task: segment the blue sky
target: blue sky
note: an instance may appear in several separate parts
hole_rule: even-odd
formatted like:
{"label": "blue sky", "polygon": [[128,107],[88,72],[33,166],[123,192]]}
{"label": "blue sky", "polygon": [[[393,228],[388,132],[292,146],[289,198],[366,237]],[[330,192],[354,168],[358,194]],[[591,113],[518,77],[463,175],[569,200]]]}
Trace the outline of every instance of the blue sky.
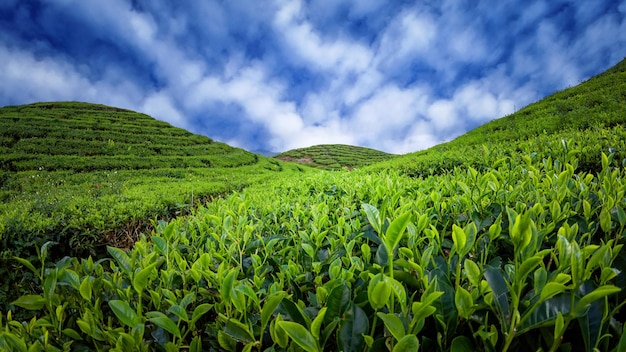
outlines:
{"label": "blue sky", "polygon": [[0,5],[0,106],[45,101],[84,101],[134,109],[188,130],[252,151],[279,151],[325,143],[340,143],[364,146],[395,153],[417,151],[451,139],[494,118],[502,117],[552,93],[577,84],[611,67],[626,56],[626,0],[547,1],[447,0],[413,1],[360,0],[342,1],[320,0],[301,1],[195,0],[1,0]]}

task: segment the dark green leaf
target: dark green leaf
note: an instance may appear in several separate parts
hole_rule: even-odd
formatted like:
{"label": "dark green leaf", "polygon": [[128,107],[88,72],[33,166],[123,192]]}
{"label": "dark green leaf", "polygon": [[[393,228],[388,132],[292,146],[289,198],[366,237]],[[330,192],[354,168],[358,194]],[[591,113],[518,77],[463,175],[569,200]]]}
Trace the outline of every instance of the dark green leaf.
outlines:
{"label": "dark green leaf", "polygon": [[457,336],[452,342],[450,350],[450,352],[463,352],[474,351],[474,347],[471,340],[466,336]]}
{"label": "dark green leaf", "polygon": [[498,268],[493,267],[489,265],[486,265],[484,275],[494,295],[494,301],[503,332],[508,332],[507,330],[510,323],[509,289],[504,278],[502,271]]}
{"label": "dark green leaf", "polygon": [[224,333],[238,341],[246,343],[254,342],[254,336],[249,330],[248,326],[233,318],[230,318],[226,323],[224,329]]}
{"label": "dark green leaf", "polygon": [[109,253],[116,261],[125,274],[131,276],[132,265],[129,257],[124,251],[120,249],[115,247],[107,246],[107,250]]}
{"label": "dark green leaf", "polygon": [[362,309],[354,304],[351,305],[346,312],[345,318],[341,324],[338,336],[338,340],[342,351],[347,352],[358,351],[362,351],[365,346],[365,342],[363,335],[368,333],[369,325],[368,317]]}
{"label": "dark green leaf", "polygon": [[343,284],[338,285],[332,289],[326,301],[326,305],[328,309],[325,316],[324,321],[327,324],[344,313],[350,302],[351,292],[348,286],[344,282]]}

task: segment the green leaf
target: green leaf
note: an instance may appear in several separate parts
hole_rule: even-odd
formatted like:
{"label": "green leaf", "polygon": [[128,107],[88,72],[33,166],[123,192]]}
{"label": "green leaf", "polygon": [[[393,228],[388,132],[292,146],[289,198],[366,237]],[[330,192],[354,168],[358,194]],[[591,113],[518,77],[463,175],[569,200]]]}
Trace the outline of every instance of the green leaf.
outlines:
{"label": "green leaf", "polygon": [[235,287],[235,291],[237,291],[242,293],[250,299],[258,306],[260,305],[260,302],[256,292],[249,286],[243,283],[241,283]]}
{"label": "green leaf", "polygon": [[222,283],[221,292],[222,298],[224,302],[231,302],[231,297],[235,280],[237,276],[239,271],[237,269],[233,269],[228,272],[228,273]]}
{"label": "green leaf", "polygon": [[602,230],[606,233],[610,233],[611,227],[611,216],[609,210],[605,207],[601,210],[600,215],[600,223]]}
{"label": "green leaf", "polygon": [[146,317],[148,317],[148,321],[158,326],[174,335],[175,337],[179,338],[181,337],[181,333],[177,325],[167,316],[161,312],[156,311],[146,312]]}
{"label": "green leaf", "polygon": [[31,270],[38,278],[40,274],[31,262],[25,259],[18,257],[14,256],[12,258],[28,268],[30,270]]}
{"label": "green leaf", "polygon": [[399,341],[404,337],[406,333],[404,325],[398,316],[392,313],[387,313],[387,314],[378,311],[377,315],[383,322],[388,331],[392,334],[395,339]]}
{"label": "green leaf", "polygon": [[391,292],[392,288],[390,283],[388,282],[388,278],[381,273],[379,273],[370,279],[368,286],[368,298],[371,305],[373,309],[377,310],[381,308],[386,304],[389,299]]}
{"label": "green leaf", "polygon": [[548,282],[541,291],[540,296],[540,301],[544,301],[558,294],[565,292],[566,288],[567,287],[563,284],[556,282]]}
{"label": "green leaf", "polygon": [[237,350],[236,345],[237,347],[237,341],[227,334],[220,330],[219,332],[218,330],[218,336],[217,336],[220,347],[227,351],[234,352],[238,351]]}
{"label": "green leaf", "polygon": [[287,294],[283,291],[279,291],[270,295],[266,298],[263,306],[261,312],[261,317],[262,327],[266,327],[271,317],[285,296]]}
{"label": "green leaf", "polygon": [[156,250],[159,254],[167,256],[168,254],[168,249],[167,242],[164,238],[156,236],[151,236],[150,238],[153,243]]}
{"label": "green leaf", "polygon": [[286,321],[281,321],[277,323],[288,335],[291,339],[303,349],[308,352],[318,352],[317,341],[313,336],[306,328],[299,324],[294,322]]}
{"label": "green leaf", "polygon": [[453,339],[450,350],[450,352],[461,352],[474,351],[474,347],[471,340],[466,336],[458,336]]}
{"label": "green leaf", "polygon": [[348,306],[350,302],[351,295],[351,291],[347,284],[343,283],[340,285],[338,285],[332,289],[326,301],[326,306],[329,308],[324,319],[325,323],[328,324],[334,319],[343,315]]}
{"label": "green leaf", "polygon": [[455,224],[453,224],[452,238],[456,249],[457,253],[459,253],[459,256],[464,256],[466,253],[463,252],[467,241],[466,235],[462,228],[458,226]]}
{"label": "green leaf", "polygon": [[307,314],[296,304],[289,299],[282,299],[281,305],[288,314],[292,321],[296,322],[306,327],[310,327],[311,320]]}
{"label": "green leaf", "polygon": [[311,328],[311,332],[314,338],[319,341],[319,335],[322,323],[324,320],[325,315],[327,311],[327,307],[323,307],[318,313],[317,317],[312,321]]}
{"label": "green leaf", "polygon": [[493,293],[497,312],[500,319],[502,330],[503,332],[507,332],[507,328],[510,324],[509,289],[503,276],[502,271],[498,268],[493,267],[489,265],[486,265],[484,275]]}
{"label": "green leaf", "polygon": [[66,328],[62,330],[62,333],[67,336],[74,340],[78,341],[82,340],[82,338],[79,333],[75,330],[70,328]]}
{"label": "green leaf", "polygon": [[512,229],[511,238],[516,247],[516,250],[520,250],[525,248],[530,242],[532,238],[532,232],[531,225],[532,221],[530,218],[530,211],[522,215],[517,215]]}
{"label": "green leaf", "polygon": [[411,212],[409,211],[401,215],[393,221],[391,223],[388,228],[384,237],[385,246],[386,246],[388,253],[393,253],[395,247],[397,247],[401,240],[407,226],[410,221]]}
{"label": "green leaf", "polygon": [[194,324],[205,314],[214,306],[211,304],[205,303],[197,306],[194,310],[192,314],[191,323]]}
{"label": "green leaf", "polygon": [[474,304],[473,299],[470,293],[461,286],[458,286],[455,291],[455,305],[458,311],[460,316],[465,319],[469,319],[470,316],[474,310]]}
{"label": "green leaf", "polygon": [[619,352],[626,351],[626,324],[624,325],[623,326],[621,336],[619,342],[617,346],[612,352]]}
{"label": "green leaf", "polygon": [[542,262],[543,258],[538,256],[532,256],[534,257],[527,258],[519,267],[516,272],[516,281],[521,283],[525,282],[527,277],[534,268]]}
{"label": "green leaf", "polygon": [[[15,350],[22,352],[26,352],[27,351],[27,347],[25,342],[23,338],[19,337],[16,335],[7,331],[3,331],[5,332],[0,333],[0,342],[7,341],[9,345],[4,347],[8,347],[12,346]],[[10,348],[9,351],[11,350]]]}
{"label": "green leaf", "polygon": [[120,249],[115,247],[107,246],[107,251],[116,261],[125,274],[131,276],[132,265],[129,257],[124,251]]}
{"label": "green leaf", "polygon": [[419,341],[415,335],[406,335],[400,340],[398,342],[394,347],[392,351],[393,352],[415,352],[419,350]]}
{"label": "green leaf", "polygon": [[148,284],[148,280],[154,269],[157,263],[153,263],[136,273],[133,278],[133,287],[137,293],[141,295],[143,291]]}
{"label": "green leaf", "polygon": [[24,308],[28,310],[38,310],[43,308],[46,303],[46,299],[39,295],[25,295],[20,297],[16,300],[11,303],[12,304]]}
{"label": "green leaf", "polygon": [[523,333],[539,327],[551,324],[556,318],[559,313],[560,313],[566,316],[570,313],[571,305],[571,296],[568,294],[560,294],[541,303],[531,311],[524,312],[524,315],[521,319],[521,325],[518,334],[522,334]]}
{"label": "green leaf", "polygon": [[250,331],[247,325],[231,317],[226,323],[224,330],[226,334],[232,337],[236,340],[241,341],[245,343],[249,343],[254,342],[254,336]]}
{"label": "green leaf", "polygon": [[575,312],[580,312],[586,308],[584,307],[595,301],[610,295],[621,291],[621,289],[615,286],[611,285],[605,285],[600,287],[599,287],[582,297],[579,301],[575,308]]}
{"label": "green leaf", "polygon": [[275,320],[272,321],[270,325],[270,335],[275,343],[283,349],[286,349],[288,342],[289,337],[288,336],[284,329],[280,327],[280,322],[283,321],[281,316],[282,315],[278,314]]}
{"label": "green leaf", "polygon": [[92,287],[91,278],[92,277],[88,276],[84,278],[79,287],[79,291],[84,300],[90,301],[91,300],[92,292]]}
{"label": "green leaf", "polygon": [[202,342],[200,337],[199,336],[195,336],[192,340],[189,346],[189,352],[202,352]]}
{"label": "green leaf", "polygon": [[139,318],[134,310],[130,306],[127,301],[117,300],[112,300],[108,302],[108,303],[114,313],[121,322],[130,327],[134,327],[136,325],[140,322]]}
{"label": "green leaf", "polygon": [[477,264],[468,258],[464,260],[464,266],[467,278],[468,278],[471,284],[475,287],[480,287],[481,276],[481,272]]}
{"label": "green leaf", "polygon": [[382,229],[382,222],[380,218],[380,214],[377,208],[369,204],[363,204],[362,207],[365,212],[369,222],[372,227],[377,234],[381,235]]}
{"label": "green leaf", "polygon": [[338,341],[342,351],[346,352],[357,351],[362,351],[365,345],[365,340],[363,335],[368,333],[369,325],[369,321],[367,316],[363,310],[355,304],[352,303],[345,313],[345,317],[341,325],[341,327],[338,333]]}

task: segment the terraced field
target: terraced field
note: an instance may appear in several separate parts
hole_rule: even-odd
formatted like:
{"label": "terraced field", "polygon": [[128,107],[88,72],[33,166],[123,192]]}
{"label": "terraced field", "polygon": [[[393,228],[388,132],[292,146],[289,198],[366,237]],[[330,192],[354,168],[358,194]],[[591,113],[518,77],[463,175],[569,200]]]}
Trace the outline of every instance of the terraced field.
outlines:
{"label": "terraced field", "polygon": [[285,161],[294,162],[309,165],[328,170],[337,170],[344,168],[351,169],[394,158],[395,155],[368,148],[337,144],[330,144],[326,145],[319,145],[287,151],[273,157]]}

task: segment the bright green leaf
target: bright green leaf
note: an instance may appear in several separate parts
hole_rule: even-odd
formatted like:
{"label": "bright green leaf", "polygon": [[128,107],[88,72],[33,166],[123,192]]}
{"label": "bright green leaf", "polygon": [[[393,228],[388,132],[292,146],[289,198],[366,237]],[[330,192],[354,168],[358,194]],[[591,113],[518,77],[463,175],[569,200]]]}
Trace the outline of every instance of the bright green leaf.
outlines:
{"label": "bright green leaf", "polygon": [[43,308],[46,303],[46,299],[39,295],[25,295],[20,297],[16,300],[12,302],[12,304],[29,310],[38,310]]}
{"label": "bright green leaf", "polygon": [[299,324],[294,322],[286,321],[281,321],[277,323],[288,335],[291,339],[303,349],[308,352],[318,352],[319,350],[317,346],[317,340],[306,328]]}

